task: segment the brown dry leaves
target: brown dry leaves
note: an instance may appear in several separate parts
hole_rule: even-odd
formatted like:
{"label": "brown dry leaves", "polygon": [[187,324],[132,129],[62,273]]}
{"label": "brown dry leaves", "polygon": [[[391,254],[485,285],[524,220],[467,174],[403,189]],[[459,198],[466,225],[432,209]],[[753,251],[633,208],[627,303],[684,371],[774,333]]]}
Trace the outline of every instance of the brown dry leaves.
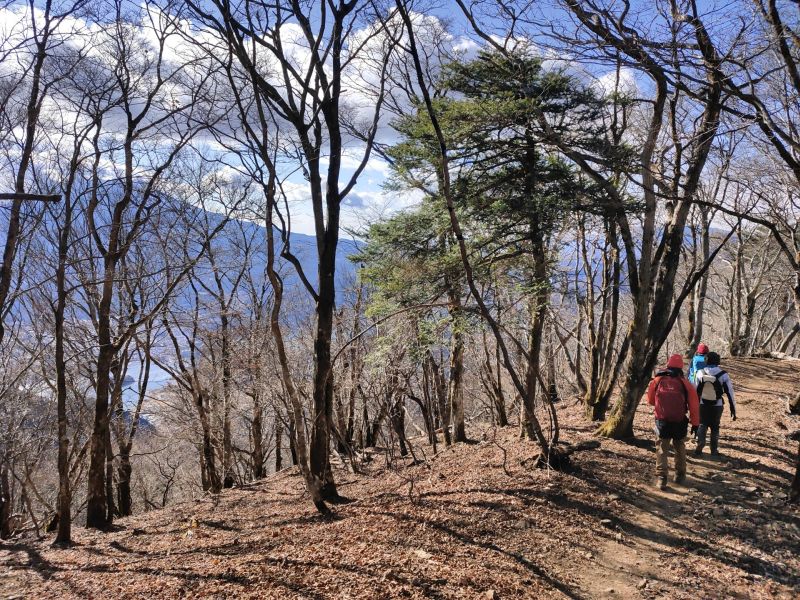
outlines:
{"label": "brown dry leaves", "polygon": [[[427,465],[399,465],[400,473],[374,466],[365,478],[338,472],[340,492],[356,501],[335,508],[336,518],[326,522],[315,513],[296,475],[286,472],[256,485],[224,492],[217,505],[209,499],[123,520],[119,530],[104,535],[75,528],[76,548],[52,550],[46,541],[0,545],[0,597],[105,598],[326,598],[349,599],[412,598],[692,598],[730,596],[746,598],[791,597],[799,591],[800,518],[780,501],[790,477],[792,447],[775,421],[781,410],[777,399],[759,389],[752,374],[778,368],[788,387],[797,375],[775,361],[740,362],[729,370],[748,382],[740,397],[739,422],[722,421],[725,461],[691,460],[689,486],[656,493],[649,485],[654,467],[648,407],[641,407],[636,426],[642,442],[634,446],[604,440],[600,449],[574,454],[577,471],[571,474],[526,469],[520,464],[536,452],[530,442],[519,442],[515,428],[472,435],[488,439],[444,450]],[[591,430],[575,403],[559,407],[566,440],[591,439]],[[510,476],[503,471],[503,453],[498,444],[507,452]]]}

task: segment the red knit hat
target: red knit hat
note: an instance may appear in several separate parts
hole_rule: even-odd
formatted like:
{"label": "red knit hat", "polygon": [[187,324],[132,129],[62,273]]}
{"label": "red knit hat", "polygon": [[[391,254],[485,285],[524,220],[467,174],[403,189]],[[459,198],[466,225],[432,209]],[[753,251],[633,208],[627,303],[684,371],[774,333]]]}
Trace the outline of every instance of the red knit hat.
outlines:
{"label": "red knit hat", "polygon": [[672,354],[669,358],[667,362],[667,368],[683,369],[684,365],[683,356],[680,354]]}
{"label": "red knit hat", "polygon": [[702,355],[706,355],[709,351],[709,349],[707,345],[703,343],[700,343],[697,348],[697,353]]}

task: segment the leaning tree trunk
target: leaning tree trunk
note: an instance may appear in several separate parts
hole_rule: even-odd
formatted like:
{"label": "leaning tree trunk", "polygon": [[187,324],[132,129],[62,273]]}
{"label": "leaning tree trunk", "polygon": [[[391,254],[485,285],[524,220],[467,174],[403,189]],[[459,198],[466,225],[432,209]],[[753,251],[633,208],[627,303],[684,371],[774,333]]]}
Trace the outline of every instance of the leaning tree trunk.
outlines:
{"label": "leaning tree trunk", "polygon": [[634,308],[634,318],[628,331],[630,351],[626,367],[626,374],[619,400],[606,421],[598,429],[598,434],[619,439],[633,437],[633,422],[636,411],[650,379],[650,375],[656,365],[660,348],[667,335],[670,312],[673,300],[674,281],[678,268],[683,240],[683,229],[689,208],[689,203],[682,203],[676,211],[668,232],[664,234],[667,238],[658,274],[658,283],[656,292],[653,296],[652,307],[649,301],[650,295],[644,290],[640,290],[640,297],[636,300]]}

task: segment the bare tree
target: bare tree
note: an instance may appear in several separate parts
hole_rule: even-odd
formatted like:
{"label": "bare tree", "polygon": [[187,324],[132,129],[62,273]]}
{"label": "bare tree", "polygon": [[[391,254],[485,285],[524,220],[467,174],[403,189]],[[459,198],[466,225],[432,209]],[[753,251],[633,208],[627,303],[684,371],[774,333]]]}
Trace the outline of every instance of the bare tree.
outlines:
{"label": "bare tree", "polygon": [[[14,59],[22,68],[17,81],[8,86],[0,115],[8,132],[16,131],[20,119],[23,124],[21,138],[13,142],[14,150],[7,157],[9,170],[14,174],[14,192],[19,195],[12,201],[0,269],[0,343],[2,343],[5,332],[3,321],[6,313],[13,276],[12,270],[18,242],[22,207],[25,200],[26,182],[34,155],[42,108],[50,92],[69,71],[52,70],[46,73],[49,55],[58,47],[65,43],[64,34],[58,32],[65,21],[74,15],[87,1],[79,0],[61,5],[47,0],[40,12],[34,1],[30,0],[27,13],[22,16],[25,29],[23,41],[1,49],[3,61]],[[15,101],[20,101],[24,108],[15,114],[14,107]],[[17,87],[23,90],[20,98],[15,97]],[[24,55],[29,46],[31,50],[28,56]]]}
{"label": "bare tree", "polygon": [[[615,62],[626,56],[625,64],[648,77],[654,89],[638,159],[638,183],[641,187],[644,210],[641,226],[641,253],[636,251],[633,241],[633,226],[624,208],[624,202],[619,190],[598,165],[562,143],[561,150],[605,191],[611,202],[607,209],[616,217],[626,254],[626,265],[633,303],[633,318],[625,339],[630,347],[620,398],[598,433],[615,437],[630,437],[633,433],[633,418],[661,349],[681,309],[684,301],[710,262],[700,265],[676,296],[676,277],[684,244],[684,228],[719,127],[723,101],[723,57],[714,45],[693,1],[689,1],[669,12],[666,39],[654,39],[631,24],[639,16],[624,7],[614,11],[593,1],[566,0],[565,4],[580,26],[573,41],[581,47],[599,51],[599,55]],[[683,51],[683,39],[690,39],[701,57],[697,62]],[[658,230],[657,221],[659,201],[666,198],[664,226]],[[698,115],[691,130],[683,115],[694,102],[692,113]],[[658,147],[666,135],[666,146]]]}
{"label": "bare tree", "polygon": [[[385,70],[392,43],[374,12],[374,4],[339,1],[320,3],[312,16],[306,4],[293,0],[267,5],[250,0],[237,4],[224,0],[215,0],[205,4],[186,1],[195,18],[219,37],[246,75],[263,112],[272,113],[293,131],[297,162],[307,182],[313,209],[318,267],[316,289],[302,276],[308,292],[317,305],[314,351],[313,406],[308,482],[316,505],[322,510],[324,500],[335,501],[339,499],[329,462],[330,432],[334,406],[331,348],[335,299],[335,271],[342,202],[352,190],[370,158],[384,99]],[[348,151],[348,111],[343,82],[348,72],[359,68],[358,61],[367,51],[377,54],[376,87],[367,100],[369,107],[358,120],[366,142],[357,152],[356,167],[343,184],[343,159]],[[358,24],[363,22],[365,35],[355,36]],[[263,133],[264,118],[256,122],[257,132]],[[302,53],[303,61],[298,61],[296,52]],[[296,33],[287,39],[290,30]]]}

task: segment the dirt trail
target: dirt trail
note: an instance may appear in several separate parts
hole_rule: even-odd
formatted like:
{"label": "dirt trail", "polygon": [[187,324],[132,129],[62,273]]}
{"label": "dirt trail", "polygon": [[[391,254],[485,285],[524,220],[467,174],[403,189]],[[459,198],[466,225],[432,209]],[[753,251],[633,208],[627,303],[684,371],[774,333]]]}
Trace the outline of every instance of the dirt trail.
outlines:
{"label": "dirt trail", "polygon": [[[225,492],[219,499],[206,499],[123,520],[114,532],[99,535],[76,527],[77,547],[64,551],[52,550],[46,541],[0,545],[0,597],[63,598],[182,598],[209,597],[378,599],[389,598],[626,598],[800,598],[800,514],[782,501],[792,472],[794,446],[786,441],[787,431],[800,426],[785,415],[781,393],[789,394],[800,382],[796,364],[749,359],[726,365],[739,391],[738,422],[723,416],[722,459],[690,458],[688,483],[661,492],[651,487],[654,471],[651,408],[642,405],[636,420],[637,443],[603,440],[599,449],[575,454],[573,473],[532,470],[524,466],[535,450],[529,442],[519,441],[516,428],[475,432],[476,444],[460,444],[430,458],[429,449],[417,444],[415,452],[428,454],[428,464],[415,466],[398,459],[392,468],[379,456],[363,477],[339,472],[340,491],[356,501],[336,508],[337,518],[324,522],[313,511],[296,474],[288,472],[250,486]],[[577,404],[564,401],[559,409],[565,439],[595,439]]]}
{"label": "dirt trail", "polygon": [[[702,456],[693,457],[694,442],[687,440],[688,480],[680,486],[671,481],[667,491],[660,491],[652,485],[654,478],[634,481],[621,514],[627,523],[613,526],[631,543],[607,542],[598,550],[596,562],[605,576],[600,580],[594,572],[581,580],[592,596],[626,598],[657,597],[671,589],[670,597],[696,597],[697,588],[708,588],[709,597],[753,597],[757,589],[740,590],[724,587],[717,572],[707,572],[703,561],[691,562],[697,554],[709,557],[711,563],[745,566],[745,580],[757,584],[764,583],[774,596],[799,597],[770,584],[776,581],[798,581],[797,555],[800,545],[797,512],[786,512],[783,500],[788,480],[784,471],[775,468],[774,463],[792,464],[791,445],[786,443],[786,431],[798,422],[784,414],[785,401],[800,386],[800,364],[768,359],[747,359],[725,365],[732,376],[737,394],[738,421],[731,421],[727,401],[722,422],[721,457],[711,457],[707,445]],[[651,408],[642,406],[637,417],[637,434],[652,423]],[[674,462],[670,456],[671,477]],[[780,537],[781,530],[789,535]]]}
{"label": "dirt trail", "polygon": [[[664,492],[645,486],[637,486],[635,498],[620,512],[627,524],[613,525],[623,539],[604,543],[598,550],[595,562],[603,576],[598,579],[596,570],[581,580],[591,597],[641,598],[678,588],[690,597],[694,595],[695,579],[703,577],[703,573],[681,560],[698,552],[707,553],[712,562],[717,554],[720,560],[736,560],[748,553],[748,545],[737,539],[750,537],[740,525],[730,522],[742,513],[762,523],[763,518],[756,516],[763,505],[757,483],[729,469],[731,460],[700,460],[689,458],[690,475],[683,486],[673,484]],[[762,580],[763,576],[750,574],[749,579],[753,581]],[[762,563],[763,571],[768,577],[772,569]],[[762,503],[753,511],[753,503]]]}

